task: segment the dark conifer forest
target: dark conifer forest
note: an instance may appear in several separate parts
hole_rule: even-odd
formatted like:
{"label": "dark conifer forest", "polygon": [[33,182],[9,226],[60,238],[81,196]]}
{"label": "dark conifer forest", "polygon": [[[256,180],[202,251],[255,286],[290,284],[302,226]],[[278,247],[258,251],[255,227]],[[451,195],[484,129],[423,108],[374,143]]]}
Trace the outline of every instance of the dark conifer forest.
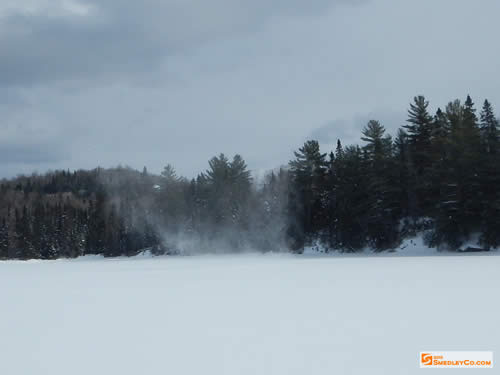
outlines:
{"label": "dark conifer forest", "polygon": [[156,254],[235,252],[248,250],[302,252],[305,246],[318,242],[328,251],[356,252],[368,247],[378,252],[396,248],[404,238],[420,233],[428,246],[456,252],[471,236],[478,236],[481,249],[488,250],[500,246],[500,149],[499,124],[492,106],[486,99],[479,110],[468,95],[464,102],[456,100],[430,114],[428,100],[418,95],[410,105],[406,122],[392,137],[378,120],[370,120],[361,132],[359,145],[344,145],[340,139],[334,150],[321,150],[318,141],[308,140],[296,151],[287,166],[270,172],[263,178],[253,179],[241,155],[229,158],[222,154],[209,160],[207,170],[191,180],[178,176],[173,166],[167,165],[160,175],[123,167],[103,169],[51,172],[2,180],[0,186],[0,259],[41,259],[70,258],[90,254],[109,256],[133,256],[146,249]]}

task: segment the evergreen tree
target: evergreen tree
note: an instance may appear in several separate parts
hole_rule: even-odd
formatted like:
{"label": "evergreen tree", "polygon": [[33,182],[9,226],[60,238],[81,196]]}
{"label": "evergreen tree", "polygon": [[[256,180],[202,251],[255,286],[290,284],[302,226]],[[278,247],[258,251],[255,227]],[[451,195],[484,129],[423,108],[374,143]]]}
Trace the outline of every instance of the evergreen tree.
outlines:
{"label": "evergreen tree", "polygon": [[48,212],[43,204],[40,199],[36,205],[34,210],[33,221],[33,230],[34,246],[40,253],[41,258],[46,259],[51,259],[56,257],[54,250],[50,241],[50,229],[48,225]]}
{"label": "evergreen tree", "polygon": [[485,99],[483,106],[480,116],[481,121],[480,126],[481,136],[484,147],[484,151],[488,154],[496,154],[500,151],[499,130],[499,124],[494,114],[493,108],[489,101]]}
{"label": "evergreen tree", "polygon": [[450,155],[449,148],[450,125],[446,115],[439,107],[434,117],[433,127],[431,137],[431,164],[428,175],[430,188],[428,193],[429,195],[429,200],[432,204],[427,214],[432,217],[436,216],[439,211],[439,202],[446,200],[444,196],[447,189],[447,184],[449,184]]}
{"label": "evergreen tree", "polygon": [[[178,182],[179,178],[176,173],[175,169],[171,164],[167,164],[164,168],[165,169],[161,172],[161,176],[165,179],[167,184],[175,183]],[[143,173],[144,175],[144,170]]]}
{"label": "evergreen tree", "polygon": [[289,232],[296,243],[298,248],[302,247],[305,237],[325,227],[325,219],[323,201],[323,191],[327,164],[325,159],[326,155],[320,152],[320,147],[317,141],[312,140],[306,142],[298,151],[294,152],[295,159],[289,162],[291,176],[293,185],[292,189],[294,196],[291,200],[293,205],[290,210],[293,216]]}
{"label": "evergreen tree", "polygon": [[114,257],[122,255],[121,250],[121,245],[120,240],[123,233],[123,229],[120,224],[121,224],[117,211],[116,207],[113,203],[109,209],[109,213],[106,220],[105,245],[103,253],[105,257]]}
{"label": "evergreen tree", "polygon": [[500,188],[500,152],[499,129],[498,120],[495,118],[493,108],[489,102],[485,100],[480,116],[481,120],[480,127],[483,150],[479,175],[481,188],[481,242],[487,248],[496,247],[500,246]]}
{"label": "evergreen tree", "polygon": [[0,227],[0,259],[7,259],[9,256],[9,250],[10,246],[9,237],[9,230],[7,222],[5,218],[2,218],[1,224]]}
{"label": "evergreen tree", "polygon": [[335,158],[338,159],[342,158],[344,153],[342,144],[340,140],[341,139],[337,140],[337,144],[335,152]]}
{"label": "evergreen tree", "polygon": [[106,196],[104,191],[101,190],[96,193],[95,203],[90,202],[89,213],[89,222],[87,236],[85,243],[86,247],[85,252],[88,254],[103,254],[106,246],[105,235],[106,231],[105,208]]}
{"label": "evergreen tree", "polygon": [[[329,159],[327,165],[326,179],[325,186],[326,191],[325,198],[326,201],[325,206],[325,218],[327,225],[327,232],[323,241],[329,246],[327,247],[335,248],[338,242],[336,237],[337,231],[337,214],[336,210],[339,178],[337,168],[336,158],[333,150],[329,155]],[[337,143],[337,148],[341,148],[340,139]],[[339,156],[343,154],[339,152]]]}
{"label": "evergreen tree", "polygon": [[469,94],[464,104],[463,132],[462,151],[462,157],[460,160],[460,166],[463,173],[463,185],[461,191],[461,206],[463,210],[465,224],[470,232],[476,232],[479,228],[481,209],[481,190],[479,177],[481,160],[481,143],[480,130],[473,102]]}
{"label": "evergreen tree", "polygon": [[363,153],[359,146],[348,146],[341,152],[337,154],[340,156],[335,158],[335,166],[337,177],[335,212],[335,247],[343,251],[353,252],[360,249],[367,244],[367,229],[369,205],[369,189],[368,182],[366,178],[367,170],[367,166],[363,159]]}
{"label": "evergreen tree", "polygon": [[410,148],[409,159],[409,166],[411,185],[415,190],[414,195],[416,199],[416,212],[411,213],[412,216],[419,216],[426,212],[432,204],[428,199],[430,187],[429,188],[427,177],[431,162],[430,158],[432,126],[433,120],[428,111],[428,107],[429,103],[424,96],[418,96],[414,98],[414,103],[411,103],[408,112],[408,124],[404,126],[408,135],[408,139]]}
{"label": "evergreen tree", "polygon": [[436,222],[435,239],[433,243],[438,244],[443,243],[454,249],[458,248],[469,236],[473,232],[478,229],[481,201],[479,178],[480,144],[479,129],[473,103],[469,95],[463,106],[458,99],[449,103],[446,108],[446,115],[449,132],[446,155],[442,167],[445,172],[440,178],[442,182]]}
{"label": "evergreen tree", "polygon": [[362,132],[363,136],[361,139],[367,143],[364,148],[367,159],[367,183],[369,191],[369,196],[367,210],[367,228],[368,236],[373,247],[378,250],[382,250],[395,246],[398,239],[397,224],[401,209],[399,205],[399,195],[397,189],[394,171],[392,155],[392,142],[391,137],[385,135],[385,129],[378,121],[370,120]]}
{"label": "evergreen tree", "polygon": [[463,107],[458,99],[446,105],[446,119],[449,129],[449,134],[447,138],[446,156],[443,160],[441,165],[443,174],[440,178],[440,197],[437,203],[437,210],[435,218],[435,225],[433,237],[429,243],[432,246],[439,246],[444,245],[455,249],[459,247],[465,238],[465,231],[463,223],[462,211],[460,205],[462,180],[460,166],[462,134],[461,130],[464,116],[463,113]]}
{"label": "evergreen tree", "polygon": [[26,205],[23,208],[22,217],[16,209],[16,223],[17,245],[17,249],[16,258],[25,260],[30,259],[36,259],[40,258],[40,255],[38,249],[36,249],[33,242],[34,238],[32,230],[32,226],[31,217]]}
{"label": "evergreen tree", "polygon": [[231,200],[230,204],[231,208],[231,217],[233,224],[244,230],[248,229],[249,222],[248,221],[248,207],[251,185],[251,180],[250,171],[248,171],[246,163],[241,156],[237,154],[229,164],[229,174],[230,194]]}
{"label": "evergreen tree", "polygon": [[229,220],[230,216],[230,198],[227,192],[229,184],[230,172],[230,166],[229,161],[224,154],[221,154],[217,157],[213,157],[209,162],[210,169],[206,171],[206,183],[210,190],[209,209],[215,221],[215,224],[221,225]]}
{"label": "evergreen tree", "polygon": [[394,163],[395,183],[396,187],[399,192],[399,206],[401,209],[401,217],[409,217],[411,214],[416,212],[416,198],[415,191],[411,185],[410,172],[410,168],[408,136],[404,130],[399,129],[396,137],[394,141]]}
{"label": "evergreen tree", "polygon": [[361,139],[367,143],[364,147],[368,154],[373,167],[382,167],[380,164],[382,160],[390,155],[391,143],[392,143],[390,135],[385,135],[385,128],[378,121],[374,120],[370,120],[362,131],[362,135]]}

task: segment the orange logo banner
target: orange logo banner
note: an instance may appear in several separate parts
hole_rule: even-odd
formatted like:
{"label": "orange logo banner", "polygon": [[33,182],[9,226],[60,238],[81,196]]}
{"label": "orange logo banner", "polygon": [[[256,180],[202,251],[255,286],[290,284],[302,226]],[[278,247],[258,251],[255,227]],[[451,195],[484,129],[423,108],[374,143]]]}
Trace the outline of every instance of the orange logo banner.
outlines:
{"label": "orange logo banner", "polygon": [[461,352],[456,351],[450,352],[432,352],[429,351],[420,353],[420,367],[423,368],[493,368],[493,352],[477,352],[479,351]]}

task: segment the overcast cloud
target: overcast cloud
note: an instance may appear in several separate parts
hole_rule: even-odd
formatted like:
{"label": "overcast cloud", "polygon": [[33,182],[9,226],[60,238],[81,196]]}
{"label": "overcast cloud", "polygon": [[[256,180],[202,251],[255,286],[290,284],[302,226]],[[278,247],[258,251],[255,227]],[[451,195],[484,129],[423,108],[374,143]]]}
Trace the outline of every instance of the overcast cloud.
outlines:
{"label": "overcast cloud", "polygon": [[500,33],[500,2],[493,0],[474,2],[462,0],[358,0],[274,0],[162,0],[3,0],[0,4],[0,177],[59,168],[86,168],[124,164],[159,172],[166,163],[171,163],[183,174],[191,176],[205,169],[209,158],[218,153],[241,153],[252,169],[272,168],[284,164],[305,139],[313,137],[321,141],[326,153],[339,137],[346,143],[358,142],[360,130],[369,118],[379,119],[391,132],[404,122],[407,105],[414,95],[425,94],[435,109],[450,100],[470,93],[479,107],[486,96],[500,109],[500,80],[496,71],[500,57],[495,39]]}

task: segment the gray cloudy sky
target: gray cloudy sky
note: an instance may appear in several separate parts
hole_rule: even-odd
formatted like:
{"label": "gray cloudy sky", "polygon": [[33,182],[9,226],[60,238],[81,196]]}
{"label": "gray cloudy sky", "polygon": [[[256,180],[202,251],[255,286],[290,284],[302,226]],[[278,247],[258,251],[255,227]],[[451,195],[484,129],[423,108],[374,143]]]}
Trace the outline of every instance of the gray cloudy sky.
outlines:
{"label": "gray cloudy sky", "polygon": [[360,130],[369,118],[379,119],[390,131],[403,123],[409,101],[417,94],[426,94],[434,109],[450,100],[470,93],[479,106],[486,96],[500,109],[500,53],[496,47],[496,38],[500,33],[500,2],[496,0],[272,0],[0,0],[0,177],[59,168],[88,168],[121,164],[159,172],[166,163],[172,163],[183,175],[192,176],[206,168],[208,158],[219,153],[241,153],[252,169],[272,168],[285,163],[305,139],[314,137],[323,143],[327,152],[339,137],[346,143],[358,142]]}

